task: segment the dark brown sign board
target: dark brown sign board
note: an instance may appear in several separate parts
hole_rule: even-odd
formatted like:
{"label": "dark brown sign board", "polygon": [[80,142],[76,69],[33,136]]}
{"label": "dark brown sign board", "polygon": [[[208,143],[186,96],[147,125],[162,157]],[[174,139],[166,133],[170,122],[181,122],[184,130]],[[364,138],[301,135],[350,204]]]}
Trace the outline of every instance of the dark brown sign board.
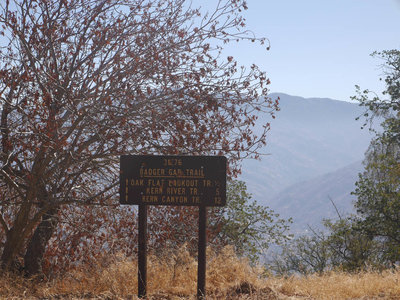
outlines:
{"label": "dark brown sign board", "polygon": [[198,272],[197,299],[205,299],[206,290],[205,286],[206,280],[206,222],[207,206],[224,206],[226,202],[226,173],[227,159],[222,156],[166,156],[144,155],[126,155],[120,157],[120,204],[139,205],[138,289],[139,298],[146,297],[147,289],[147,212],[147,205],[199,206],[199,230],[198,253]]}
{"label": "dark brown sign board", "polygon": [[225,157],[221,156],[167,156],[145,155],[127,155],[121,156],[120,163],[120,203],[134,205],[164,205],[187,206],[224,206],[226,203],[226,169],[227,161]]}

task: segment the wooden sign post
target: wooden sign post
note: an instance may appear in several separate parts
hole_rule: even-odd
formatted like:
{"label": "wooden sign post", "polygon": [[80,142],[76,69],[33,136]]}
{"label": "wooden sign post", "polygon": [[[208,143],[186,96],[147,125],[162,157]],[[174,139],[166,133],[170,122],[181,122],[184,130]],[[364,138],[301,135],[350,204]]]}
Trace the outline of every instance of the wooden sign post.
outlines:
{"label": "wooden sign post", "polygon": [[224,206],[226,202],[226,171],[227,159],[222,156],[177,156],[127,155],[120,158],[120,204],[139,205],[139,239],[138,268],[138,297],[145,297],[147,292],[147,255],[146,251],[147,239],[147,205],[199,206],[199,228],[198,251],[198,272],[197,295],[199,299],[204,299],[206,291],[205,285],[206,275],[206,206]]}
{"label": "wooden sign post", "polygon": [[139,215],[138,250],[138,297],[146,297],[147,283],[147,229],[147,205],[139,205]]}

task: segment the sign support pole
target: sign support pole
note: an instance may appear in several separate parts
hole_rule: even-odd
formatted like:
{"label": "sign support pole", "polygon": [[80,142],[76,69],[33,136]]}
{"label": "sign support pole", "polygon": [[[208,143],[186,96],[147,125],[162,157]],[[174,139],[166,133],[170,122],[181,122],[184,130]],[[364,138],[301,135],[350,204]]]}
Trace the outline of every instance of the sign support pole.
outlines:
{"label": "sign support pole", "polygon": [[147,237],[147,205],[140,204],[139,207],[139,233],[138,242],[139,246],[138,253],[138,297],[141,298],[146,297],[147,289],[147,255],[146,251]]}
{"label": "sign support pole", "polygon": [[199,225],[198,248],[198,271],[197,294],[197,299],[201,300],[205,299],[206,293],[206,218],[207,210],[206,206],[202,205],[199,208]]}

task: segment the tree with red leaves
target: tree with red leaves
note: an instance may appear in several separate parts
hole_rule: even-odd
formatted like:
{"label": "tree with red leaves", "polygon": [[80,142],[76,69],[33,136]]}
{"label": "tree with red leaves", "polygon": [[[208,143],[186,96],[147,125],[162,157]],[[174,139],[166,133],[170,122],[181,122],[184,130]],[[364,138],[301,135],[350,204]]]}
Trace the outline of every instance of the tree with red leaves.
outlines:
{"label": "tree with red leaves", "polygon": [[220,0],[213,11],[205,13],[182,0],[8,0],[0,3],[0,125],[1,149],[0,153],[1,227],[3,233],[1,263],[3,268],[11,268],[25,254],[24,269],[28,274],[40,273],[44,250],[59,221],[59,214],[64,207],[79,205],[104,205],[117,202],[118,160],[120,154],[152,154],[227,155],[229,162],[229,171],[232,176],[240,172],[239,163],[243,157],[257,157],[257,152],[265,143],[269,125],[265,124],[257,136],[252,130],[260,110],[273,115],[278,103],[266,97],[268,80],[265,74],[254,65],[247,69],[239,66],[231,56],[222,57],[223,44],[247,39],[265,43],[246,30],[241,11],[247,7],[244,0]]}

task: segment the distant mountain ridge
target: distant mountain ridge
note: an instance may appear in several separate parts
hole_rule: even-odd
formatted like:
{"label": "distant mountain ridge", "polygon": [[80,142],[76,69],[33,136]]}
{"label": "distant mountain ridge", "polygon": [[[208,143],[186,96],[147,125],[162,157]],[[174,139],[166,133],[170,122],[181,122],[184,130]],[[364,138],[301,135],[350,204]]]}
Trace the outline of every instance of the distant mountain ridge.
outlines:
{"label": "distant mountain ridge", "polygon": [[[243,175],[239,178],[246,181],[249,190],[257,201],[268,206],[285,216],[287,211],[298,214],[295,218],[305,215],[302,210],[305,206],[299,206],[297,210],[289,210],[289,206],[303,199],[303,195],[309,195],[310,190],[326,199],[312,197],[313,201],[326,201],[332,208],[327,195],[323,195],[321,191],[334,189],[336,182],[323,181],[322,176],[329,173],[334,174],[336,170],[353,185],[357,177],[353,177],[361,170],[360,163],[372,137],[371,133],[367,129],[361,130],[362,122],[354,120],[365,111],[357,104],[325,98],[315,98],[309,99],[278,93],[269,95],[273,98],[280,97],[280,104],[281,110],[277,114],[276,119],[271,122],[271,130],[268,136],[267,145],[262,151],[270,155],[263,156],[261,161],[248,160],[243,163]],[[290,194],[287,190],[294,189],[295,184],[310,181],[305,187],[310,188],[307,191],[303,189],[297,190],[296,194]],[[312,186],[312,182],[321,185],[319,188]],[[345,182],[344,186],[350,189],[350,183]],[[352,175],[343,175],[346,170]],[[331,180],[340,180],[334,176]],[[262,121],[264,116],[259,116]],[[349,195],[351,191],[347,191]]]}
{"label": "distant mountain ridge", "polygon": [[268,202],[268,206],[279,209],[282,218],[287,218],[292,217],[295,225],[294,232],[303,232],[307,230],[309,226],[312,228],[322,228],[322,219],[336,219],[354,212],[353,202],[355,198],[351,193],[355,188],[355,183],[358,179],[358,175],[363,169],[362,162],[360,161],[337,170],[314,178],[309,180],[297,183],[285,189]]}

